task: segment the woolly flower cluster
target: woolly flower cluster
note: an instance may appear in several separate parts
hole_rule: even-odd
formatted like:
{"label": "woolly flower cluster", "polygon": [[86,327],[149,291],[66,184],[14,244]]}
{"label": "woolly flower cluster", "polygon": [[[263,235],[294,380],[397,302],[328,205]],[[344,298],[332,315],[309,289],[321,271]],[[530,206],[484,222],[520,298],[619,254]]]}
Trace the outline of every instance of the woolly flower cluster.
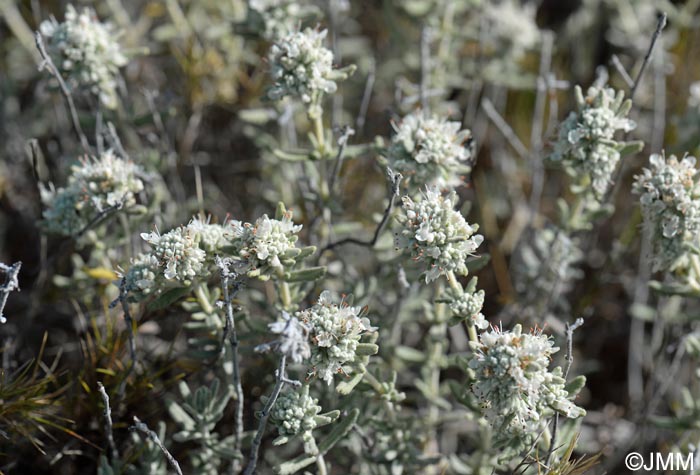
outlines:
{"label": "woolly flower cluster", "polygon": [[312,344],[311,361],[315,374],[329,385],[336,373],[352,374],[353,370],[352,365],[357,355],[356,351],[362,335],[366,332],[373,332],[375,328],[371,327],[369,319],[361,316],[362,311],[360,307],[349,306],[343,301],[337,302],[330,292],[324,291],[320,296],[318,302],[310,308],[297,312],[295,316],[309,328]]}
{"label": "woolly flower cluster", "polygon": [[640,195],[640,201],[645,222],[651,229],[651,237],[654,247],[653,270],[674,270],[687,264],[687,253],[684,243],[697,244],[697,235],[700,230],[700,190],[698,186],[698,174],[695,157],[687,156],[680,160],[674,155],[667,157],[654,153],[650,158],[650,167],[643,169],[642,173],[636,176],[633,191]]}
{"label": "woolly flower cluster", "polygon": [[484,290],[480,290],[471,292],[467,291],[459,294],[455,294],[450,290],[447,294],[453,297],[448,302],[448,306],[454,315],[464,318],[470,324],[481,330],[488,328],[489,324],[485,317],[481,312],[483,308],[485,298],[485,294]]}
{"label": "woolly flower cluster", "polygon": [[551,355],[559,350],[549,338],[538,331],[523,335],[520,325],[516,325],[512,331],[493,330],[480,334],[475,354],[469,366],[475,371],[475,382],[471,389],[482,405],[485,416],[492,426],[496,445],[520,450],[531,445],[537,435],[547,423],[547,418],[556,412],[570,418],[582,417],[586,412],[570,401],[560,367],[550,372],[548,369]]}
{"label": "woolly flower cluster", "polygon": [[132,261],[132,265],[124,276],[127,289],[136,300],[158,292],[169,286],[188,286],[197,278],[206,277],[209,273],[214,254],[221,251],[222,247],[230,245],[232,234],[227,225],[212,224],[207,220],[195,218],[187,225],[178,227],[162,235],[156,230],[150,233],[142,233],[141,237],[151,246],[150,253],[141,254]]}
{"label": "woolly flower cluster", "polygon": [[444,198],[436,189],[427,188],[420,201],[416,202],[407,196],[402,197],[404,215],[399,218],[402,228],[396,234],[396,247],[407,251],[413,260],[420,262],[424,266],[425,282],[430,282],[449,272],[455,272],[464,276],[468,273],[466,262],[468,257],[473,256],[477,248],[483,241],[483,236],[476,234],[479,225],[469,225],[460,212],[453,209],[457,201],[456,193],[452,192]]}
{"label": "woolly flower cluster", "polygon": [[43,223],[48,232],[64,235],[72,235],[85,228],[96,215],[112,207],[120,208],[135,205],[135,196],[145,188],[142,178],[146,175],[141,167],[118,157],[109,149],[99,157],[81,159],[78,165],[73,166],[67,187],[56,190],[51,188],[41,188],[42,201],[47,207],[43,214]]}
{"label": "woolly flower cluster", "polygon": [[408,178],[411,183],[420,187],[427,185],[442,187],[456,187],[461,181],[459,175],[468,173],[470,169],[467,163],[471,156],[470,150],[464,146],[472,133],[468,130],[460,130],[461,124],[418,111],[406,116],[398,125],[394,125],[395,133],[387,153],[390,167]]}
{"label": "woolly flower cluster", "polygon": [[184,284],[188,284],[202,272],[206,256],[205,251],[200,248],[196,233],[188,226],[180,226],[162,235],[157,230],[150,233],[142,233],[141,237],[152,247],[151,256],[162,270],[165,279],[178,281]]}
{"label": "woolly flower cluster", "polygon": [[300,97],[304,103],[311,103],[321,93],[334,93],[337,89],[333,67],[333,53],[322,45],[328,31],[307,28],[302,31],[293,32],[278,41],[271,47],[269,55],[269,62],[271,66],[271,73],[274,83],[267,93],[268,97],[273,100],[278,100],[286,96]]}
{"label": "woolly flower cluster", "polygon": [[[500,57],[509,56],[514,60],[520,59],[527,50],[533,48],[539,40],[540,32],[535,20],[537,10],[531,5],[521,6],[521,2],[513,0],[503,0],[499,2],[487,2],[483,18],[489,28],[484,41],[497,49],[495,56]],[[512,35],[514,31],[518,32],[517,38]]]}
{"label": "woolly flower cluster", "polygon": [[624,101],[624,95],[622,91],[616,93],[613,88],[590,88],[586,97],[582,95],[581,89],[577,85],[576,93],[579,110],[570,114],[560,125],[557,141],[549,158],[562,163],[570,174],[578,178],[588,177],[596,197],[600,198],[606,193],[620,157],[620,151],[626,143],[615,141],[614,136],[618,130],[629,132],[635,128],[636,124],[626,117],[631,106],[631,101]]}
{"label": "woolly flower cluster", "polygon": [[294,258],[296,254],[295,244],[298,238],[297,233],[302,229],[302,225],[294,225],[291,213],[286,212],[281,220],[272,219],[265,215],[257,219],[254,224],[236,222],[232,222],[234,236],[238,243],[238,255],[253,269],[264,270],[268,268],[275,270],[282,270],[286,261]]}
{"label": "woolly flower cluster", "polygon": [[277,400],[270,413],[271,422],[278,428],[279,435],[283,437],[290,437],[310,432],[317,427],[316,417],[321,410],[317,400],[309,395],[309,386],[305,385],[298,391],[288,391],[281,394]]}
{"label": "woolly flower cluster", "polygon": [[110,25],[98,21],[93,10],[85,7],[80,13],[72,5],[68,5],[63,23],[59,23],[54,17],[40,25],[40,31],[48,41],[47,50],[52,60],[72,86],[87,87],[101,102],[106,107],[115,109],[117,102],[116,90],[118,70],[128,62],[119,45],[115,40],[115,33]]}

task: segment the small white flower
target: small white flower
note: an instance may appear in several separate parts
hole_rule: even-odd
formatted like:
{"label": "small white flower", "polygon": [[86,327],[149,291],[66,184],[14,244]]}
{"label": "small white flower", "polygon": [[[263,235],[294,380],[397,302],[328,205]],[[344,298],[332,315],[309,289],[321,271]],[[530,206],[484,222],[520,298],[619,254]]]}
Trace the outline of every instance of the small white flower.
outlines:
{"label": "small white flower", "polygon": [[269,268],[277,272],[284,268],[282,261],[290,251],[294,250],[297,239],[296,234],[302,229],[302,225],[295,225],[292,220],[291,213],[286,213],[281,220],[271,219],[265,214],[253,224],[235,222],[231,224],[233,237],[238,241],[239,250],[238,255],[254,269]]}
{"label": "small white flower", "polygon": [[267,94],[273,100],[278,100],[286,96],[299,97],[304,103],[310,103],[322,93],[334,93],[337,89],[333,67],[333,53],[323,45],[327,32],[307,28],[302,31],[293,32],[276,42],[270,49],[269,58],[273,83]]}
{"label": "small white flower", "polygon": [[60,23],[54,18],[40,24],[40,31],[47,39],[47,50],[52,60],[70,85],[88,88],[107,108],[115,108],[117,103],[117,79],[119,68],[127,64],[127,60],[116,40],[116,35],[111,25],[99,22],[94,11],[88,7],[79,12],[71,5],[67,6],[64,22]]}
{"label": "small white flower", "polygon": [[317,427],[316,416],[320,413],[321,408],[318,404],[318,400],[309,395],[309,385],[304,385],[297,391],[291,391],[283,392],[278,398],[270,413],[270,420],[278,429],[280,437],[290,437],[310,432]]}
{"label": "small white flower", "polygon": [[519,324],[511,331],[503,331],[497,328],[480,334],[475,354],[469,365],[475,371],[475,381],[472,386],[472,391],[481,404],[486,418],[492,426],[496,445],[523,448],[530,446],[535,438],[548,422],[548,418],[556,412],[570,418],[577,418],[585,415],[585,411],[574,404],[569,398],[560,367],[549,372],[550,356],[559,350],[551,340],[539,331],[524,335]]}
{"label": "small white flower", "polygon": [[430,282],[451,271],[464,275],[468,273],[466,262],[469,256],[473,256],[483,239],[481,235],[475,234],[478,229],[477,225],[469,225],[459,211],[452,209],[458,199],[454,191],[445,198],[435,189],[427,188],[420,201],[416,202],[407,196],[402,197],[404,216],[399,218],[402,228],[396,233],[396,247],[409,253],[412,259],[421,263],[424,267],[425,282]]}
{"label": "small white flower", "polygon": [[338,302],[329,291],[324,291],[319,298],[318,302],[311,308],[297,312],[295,316],[309,328],[312,344],[311,362],[315,373],[319,378],[330,384],[337,373],[351,374],[353,370],[352,364],[355,360],[357,346],[362,335],[366,332],[371,332],[377,330],[370,323],[368,318],[360,316],[363,308],[349,306],[343,301]]}
{"label": "small white flower", "polygon": [[206,255],[204,250],[200,249],[192,231],[185,226],[181,226],[161,235],[157,231],[141,234],[142,239],[149,243],[152,249],[151,255],[156,259],[164,277],[168,280],[175,280],[188,286],[191,281],[205,273],[204,263]]}
{"label": "small white flower", "polygon": [[653,267],[655,271],[662,270],[672,271],[688,264],[688,252],[684,243],[697,244],[700,230],[700,189],[698,185],[698,171],[695,157],[687,156],[680,159],[673,155],[667,157],[654,153],[650,158],[650,167],[643,169],[641,174],[636,175],[632,190],[639,195],[645,224],[651,227],[651,238],[654,249],[653,258]]}
{"label": "small white flower", "polygon": [[231,238],[233,235],[231,228],[226,224],[214,224],[210,223],[210,217],[205,220],[195,216],[187,226],[195,235],[199,241],[200,246],[208,253],[215,253],[221,251],[221,248],[231,244]]}
{"label": "small white flower", "polygon": [[394,124],[395,134],[387,151],[387,157],[391,168],[399,172],[409,180],[412,185],[421,188],[426,185],[442,187],[454,187],[461,183],[460,175],[468,173],[470,169],[468,162],[472,155],[465,143],[471,135],[470,130],[461,130],[461,124],[418,111],[406,116],[398,125]]}
{"label": "small white flower", "polygon": [[629,101],[623,101],[625,95],[610,88],[590,88],[584,99],[580,87],[576,85],[576,94],[579,99],[579,110],[570,114],[559,126],[558,138],[549,159],[560,162],[565,166],[568,172],[577,178],[588,176],[595,195],[599,199],[607,192],[620,157],[620,149],[624,143],[615,141],[614,136],[618,130],[628,132],[636,128],[636,124],[626,117],[630,106]]}

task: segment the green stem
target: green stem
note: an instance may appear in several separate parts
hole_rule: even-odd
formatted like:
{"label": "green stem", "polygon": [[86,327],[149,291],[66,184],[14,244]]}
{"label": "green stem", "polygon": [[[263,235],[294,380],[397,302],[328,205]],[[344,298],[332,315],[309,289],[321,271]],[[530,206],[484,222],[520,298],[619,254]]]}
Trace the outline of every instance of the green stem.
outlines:
{"label": "green stem", "polygon": [[194,292],[198,302],[206,314],[210,314],[214,313],[214,309],[211,304],[203,283],[198,283],[194,290]]}
{"label": "green stem", "polygon": [[468,335],[471,342],[477,343],[479,342],[477,333],[475,325],[471,324],[467,324]]}
{"label": "green stem", "polygon": [[292,300],[290,288],[288,283],[283,280],[285,274],[281,270],[277,273],[279,278],[278,283],[278,289],[281,302],[284,310],[289,310],[292,306]]}
{"label": "green stem", "polygon": [[459,294],[461,294],[463,290],[455,275],[453,271],[448,271],[446,275],[447,277],[448,282],[452,290],[453,290]]}

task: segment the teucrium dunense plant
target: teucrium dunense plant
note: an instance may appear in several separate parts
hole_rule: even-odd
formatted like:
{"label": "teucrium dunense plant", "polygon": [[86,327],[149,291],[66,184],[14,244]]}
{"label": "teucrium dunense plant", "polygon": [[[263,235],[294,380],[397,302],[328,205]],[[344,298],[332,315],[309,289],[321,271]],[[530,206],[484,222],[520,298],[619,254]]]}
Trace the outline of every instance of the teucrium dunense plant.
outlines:
{"label": "teucrium dunense plant", "polygon": [[551,161],[561,163],[565,169],[576,181],[576,185],[582,187],[591,186],[596,199],[601,200],[607,191],[612,179],[621,155],[641,149],[638,143],[615,140],[616,131],[628,132],[637,127],[635,123],[627,117],[633,102],[624,99],[624,93],[610,88],[589,88],[585,98],[580,87],[576,85],[575,94],[578,111],[572,112],[560,125],[557,139],[552,154],[548,157]]}
{"label": "teucrium dunense plant", "polygon": [[43,225],[48,232],[68,236],[73,235],[85,229],[88,224],[101,213],[105,213],[111,210],[131,208],[137,204],[136,197],[144,188],[144,181],[147,177],[143,168],[129,160],[122,159],[115,155],[113,151],[107,150],[98,157],[80,159],[79,164],[72,166],[66,187],[57,189],[40,187],[42,202],[47,206],[43,214]]}
{"label": "teucrium dunense plant", "polygon": [[397,124],[392,124],[395,132],[386,151],[390,168],[401,173],[416,190],[423,188],[427,185],[441,188],[458,186],[462,181],[461,176],[467,174],[471,168],[468,162],[471,158],[471,152],[467,143],[471,136],[470,130],[461,130],[461,124],[420,111],[416,111],[406,116]]}
{"label": "teucrium dunense plant", "polygon": [[63,22],[59,22],[54,18],[41,24],[40,29],[43,36],[47,38],[47,49],[54,62],[66,79],[74,88],[83,87],[92,93],[106,108],[115,108],[117,104],[117,79],[120,67],[125,66],[128,61],[116,39],[117,35],[111,25],[99,22],[94,11],[88,7],[79,12],[72,5],[68,5]]}
{"label": "teucrium dunense plant", "polygon": [[[370,323],[367,317],[362,316],[363,308],[351,306],[343,300],[338,300],[328,291],[324,291],[314,306],[296,313],[296,318],[308,326],[312,343],[310,363],[312,368],[311,373],[329,384],[333,381],[335,374],[352,375],[358,371],[359,356],[358,349],[362,335],[377,330]],[[376,347],[371,352],[376,352]]]}
{"label": "teucrium dunense plant", "polygon": [[574,404],[570,398],[576,394],[568,394],[560,366],[549,371],[551,355],[559,350],[549,338],[537,330],[524,334],[520,325],[516,325],[511,332],[496,328],[480,334],[478,343],[471,343],[475,352],[469,364],[475,374],[472,390],[483,409],[483,413],[493,428],[495,447],[517,453],[531,446],[552,415],[558,413],[568,418],[578,418],[585,415],[585,411]]}
{"label": "teucrium dunense plant", "polygon": [[454,209],[457,201],[457,194],[453,192],[446,196],[441,195],[437,189],[427,188],[415,202],[409,195],[402,197],[403,213],[397,218],[400,226],[396,233],[396,247],[406,252],[413,260],[418,262],[427,283],[451,272],[467,276],[468,270],[466,264],[468,258],[475,255],[475,251],[483,241],[483,236],[476,234],[479,225],[467,223],[462,214]]}
{"label": "teucrium dunense plant", "polygon": [[648,168],[643,169],[641,174],[637,175],[632,189],[639,197],[645,224],[650,228],[653,251],[652,261],[654,270],[672,271],[690,266],[692,253],[687,244],[697,247],[698,241],[697,235],[700,228],[700,188],[698,184],[698,174],[695,157],[685,156],[679,160],[675,155],[651,154]]}

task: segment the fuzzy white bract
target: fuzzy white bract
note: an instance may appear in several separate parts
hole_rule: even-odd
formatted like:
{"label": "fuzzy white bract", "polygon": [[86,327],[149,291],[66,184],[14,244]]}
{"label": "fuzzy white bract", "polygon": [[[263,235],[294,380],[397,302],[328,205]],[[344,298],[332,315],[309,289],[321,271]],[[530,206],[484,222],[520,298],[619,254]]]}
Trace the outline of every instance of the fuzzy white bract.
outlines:
{"label": "fuzzy white bract", "polygon": [[461,130],[461,123],[418,111],[408,115],[398,124],[393,124],[395,132],[387,152],[390,167],[407,178],[412,185],[421,188],[426,185],[442,187],[454,187],[461,183],[460,175],[468,173],[470,169],[468,162],[471,157],[471,151],[464,145],[471,135],[470,130]]}
{"label": "fuzzy white bract", "polygon": [[126,65],[128,61],[116,39],[117,35],[111,25],[99,22],[94,11],[88,7],[79,12],[72,5],[68,5],[64,21],[59,23],[54,17],[40,25],[41,34],[47,39],[47,50],[52,60],[71,86],[87,87],[100,101],[106,108],[115,108],[117,104],[117,77],[120,67]]}
{"label": "fuzzy white bract", "polygon": [[510,448],[518,451],[530,446],[550,417],[556,412],[569,418],[576,418],[584,416],[586,411],[576,406],[569,398],[559,366],[552,371],[548,369],[551,357],[558,349],[548,337],[539,331],[523,335],[521,325],[516,325],[512,331],[503,331],[497,328],[479,335],[479,343],[475,345],[475,353],[470,363],[475,375],[472,391],[482,406],[484,415],[493,428],[494,442],[497,446]]}
{"label": "fuzzy white bract", "polygon": [[188,286],[193,280],[206,272],[204,265],[206,255],[205,251],[200,248],[193,231],[186,226],[181,226],[161,235],[157,230],[150,233],[142,233],[141,237],[152,247],[151,255],[157,260],[160,271],[167,280],[177,281]]}
{"label": "fuzzy white bract", "polygon": [[276,346],[278,352],[286,356],[295,363],[299,363],[311,357],[311,348],[309,342],[309,327],[300,321],[297,317],[291,316],[286,312],[282,312],[282,320],[269,324],[268,326],[271,332],[279,336]]}
{"label": "fuzzy white bract", "polygon": [[295,244],[298,238],[296,234],[302,229],[302,225],[294,225],[291,213],[287,212],[280,220],[269,218],[266,214],[256,220],[254,224],[236,222],[232,223],[234,237],[238,242],[240,249],[238,253],[241,258],[248,263],[251,268],[258,269],[270,268],[279,272],[284,269],[283,261],[291,251],[295,249]]}
{"label": "fuzzy white bract", "polygon": [[617,131],[629,132],[635,128],[636,124],[626,117],[631,106],[630,101],[624,101],[624,93],[610,88],[590,88],[586,97],[583,97],[580,87],[576,86],[579,110],[570,114],[559,126],[558,138],[554,146],[553,153],[549,156],[550,160],[563,163],[569,174],[580,180],[587,177],[597,198],[602,198],[607,191],[620,158],[620,153],[623,143],[615,140],[614,136]]}
{"label": "fuzzy white bract", "polygon": [[299,98],[306,103],[310,103],[322,93],[334,93],[337,89],[337,85],[334,80],[333,67],[333,53],[323,45],[327,31],[307,28],[302,31],[293,32],[276,42],[270,49],[269,59],[273,84],[266,94],[273,100],[278,100],[286,96]]}
{"label": "fuzzy white bract", "polygon": [[297,312],[295,316],[309,328],[312,343],[311,360],[313,371],[319,378],[330,384],[335,374],[352,374],[353,370],[352,364],[355,360],[357,347],[363,334],[376,330],[371,326],[368,318],[361,316],[362,308],[348,305],[343,301],[338,301],[329,291],[323,291],[320,296],[317,303],[310,308]]}
{"label": "fuzzy white bract", "polygon": [[278,398],[270,413],[270,420],[278,429],[279,435],[283,437],[290,437],[310,432],[317,427],[316,416],[320,413],[321,408],[318,404],[318,399],[314,398],[309,395],[309,386],[305,385],[296,391],[287,391],[282,393]]}
{"label": "fuzzy white bract", "polygon": [[396,247],[409,253],[411,258],[423,265],[426,282],[430,282],[449,272],[455,272],[465,276],[468,272],[466,264],[467,259],[474,254],[479,245],[483,242],[483,236],[476,234],[479,225],[469,225],[460,212],[453,209],[458,200],[455,192],[443,197],[436,189],[427,188],[419,202],[407,196],[403,197],[403,215],[398,218],[402,227],[396,234]]}
{"label": "fuzzy white bract", "polygon": [[64,235],[73,235],[81,230],[99,213],[111,208],[129,207],[136,203],[136,195],[144,189],[144,170],[133,162],[119,158],[110,149],[98,157],[81,159],[78,165],[74,165],[66,187],[57,189],[41,187],[42,202],[47,206],[43,214],[43,225],[49,232]]}
{"label": "fuzzy white bract", "polygon": [[198,236],[200,246],[208,255],[213,253],[220,252],[222,247],[226,246],[231,244],[232,232],[231,228],[225,224],[211,223],[210,218],[204,219],[195,216],[188,225],[189,229]]}
{"label": "fuzzy white bract", "polygon": [[654,248],[653,261],[653,270],[666,270],[671,271],[688,264],[688,252],[684,243],[697,244],[700,227],[700,189],[698,185],[698,171],[695,157],[686,156],[679,160],[675,155],[667,157],[659,154],[652,154],[649,159],[650,167],[643,169],[641,174],[635,177],[633,191],[640,195],[640,202],[645,222],[651,229],[651,237]]}

